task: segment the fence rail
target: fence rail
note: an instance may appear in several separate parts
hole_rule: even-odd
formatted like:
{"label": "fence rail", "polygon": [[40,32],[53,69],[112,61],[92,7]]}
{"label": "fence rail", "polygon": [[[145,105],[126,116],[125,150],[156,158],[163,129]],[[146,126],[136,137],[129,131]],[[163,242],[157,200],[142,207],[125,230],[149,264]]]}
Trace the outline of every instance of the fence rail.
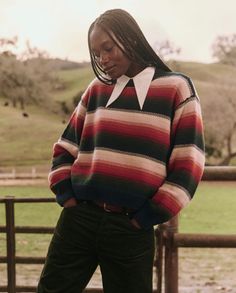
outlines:
{"label": "fence rail", "polygon": [[26,170],[18,170],[15,168],[5,170],[1,170],[0,168],[0,178],[1,180],[12,179],[38,179],[47,178],[48,172],[45,170],[41,170],[35,167],[30,168],[32,169]]}
{"label": "fence rail", "polygon": [[[170,221],[159,226],[155,232],[157,245],[157,249],[156,253],[157,257],[155,263],[157,275],[157,289],[153,292],[162,293],[163,274],[164,276],[164,287],[165,293],[178,293],[178,247],[207,247],[236,248],[236,235],[214,235],[190,234],[178,233],[178,217],[175,217]],[[16,203],[40,203],[44,202],[46,203],[56,201],[52,198],[16,198],[12,196],[9,196],[4,198],[0,198],[0,203],[5,204],[6,218],[6,226],[0,226],[0,233],[6,233],[7,252],[7,256],[0,256],[0,263],[7,263],[7,286],[0,286],[0,292],[6,292],[10,293],[21,292],[35,292],[36,287],[30,286],[16,286],[16,264],[43,264],[45,260],[45,257],[26,257],[16,256],[15,249],[15,233],[51,234],[54,230],[54,227],[28,226],[15,226],[14,207]],[[206,167],[203,176],[203,180],[209,181],[213,180],[218,181],[236,180],[236,167]],[[85,292],[95,293],[102,292],[102,288],[87,288]]]}

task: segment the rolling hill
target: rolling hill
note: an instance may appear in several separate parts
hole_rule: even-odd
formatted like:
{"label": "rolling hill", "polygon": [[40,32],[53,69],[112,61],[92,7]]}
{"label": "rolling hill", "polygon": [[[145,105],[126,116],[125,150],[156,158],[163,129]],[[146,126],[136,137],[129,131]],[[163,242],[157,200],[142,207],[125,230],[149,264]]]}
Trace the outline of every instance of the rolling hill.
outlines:
{"label": "rolling hill", "polygon": [[[69,118],[62,115],[58,108],[57,104],[64,101],[72,112],[73,107],[72,98],[79,92],[84,90],[89,82],[95,77],[89,65],[78,68],[66,69],[61,69],[57,71],[58,76],[64,81],[65,88],[51,93],[54,102],[55,108],[45,106],[28,106],[26,109],[28,117],[22,116],[22,109],[4,106],[5,100],[0,97],[0,158],[0,168],[7,166],[47,166],[50,164],[52,148],[53,144],[62,132],[65,126],[65,120]],[[206,64],[191,62],[178,62],[178,70],[190,76],[193,80],[203,103],[210,95],[214,95],[216,89],[216,85],[222,77],[235,87],[235,93],[236,89],[234,82],[234,78],[236,75],[236,69],[232,67],[219,64]]]}

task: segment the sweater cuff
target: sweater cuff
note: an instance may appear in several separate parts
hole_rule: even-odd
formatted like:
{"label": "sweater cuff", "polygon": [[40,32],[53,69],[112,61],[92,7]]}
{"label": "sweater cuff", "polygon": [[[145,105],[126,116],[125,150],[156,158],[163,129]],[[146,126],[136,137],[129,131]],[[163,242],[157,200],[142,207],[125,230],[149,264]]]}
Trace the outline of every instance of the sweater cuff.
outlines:
{"label": "sweater cuff", "polygon": [[74,197],[75,199],[75,196],[70,192],[63,194],[57,194],[56,196],[56,200],[59,205],[63,207],[65,202],[69,199]]}
{"label": "sweater cuff", "polygon": [[142,207],[142,208],[132,215],[131,214],[131,218],[133,218],[137,221],[141,228],[148,229],[154,226],[155,225],[163,223],[169,220],[171,217],[169,213],[156,205],[151,201],[153,200],[148,200]]}
{"label": "sweater cuff", "polygon": [[59,205],[63,207],[64,203],[69,199],[75,197],[74,191],[73,191],[70,179],[67,179],[60,182],[53,186],[51,186],[51,189],[56,196],[56,200]]}

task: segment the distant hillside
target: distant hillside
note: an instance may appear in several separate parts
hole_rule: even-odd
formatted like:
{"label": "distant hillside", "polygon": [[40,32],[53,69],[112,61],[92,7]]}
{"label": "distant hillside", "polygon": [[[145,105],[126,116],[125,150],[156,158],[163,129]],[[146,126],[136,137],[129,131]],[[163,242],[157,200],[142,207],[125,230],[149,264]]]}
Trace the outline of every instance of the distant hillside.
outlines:
{"label": "distant hillside", "polygon": [[[4,106],[4,100],[0,98],[0,147],[1,155],[0,166],[30,165],[49,165],[51,160],[52,146],[61,134],[65,126],[65,120],[67,121],[68,117],[63,116],[59,111],[54,111],[47,106],[43,107],[30,106],[26,110],[30,117],[23,117],[21,109]],[[216,64],[205,64],[189,62],[179,62],[178,67],[179,71],[189,75],[193,80],[199,93],[202,103],[211,95],[216,94],[216,85],[222,77],[229,83],[235,84],[236,69],[232,67]],[[65,82],[66,88],[52,92],[55,103],[66,102],[72,111],[72,99],[79,91],[83,91],[94,77],[91,67],[87,64],[80,65],[56,59],[50,62],[54,62],[54,66],[60,68],[57,72],[58,76]]]}
{"label": "distant hillside", "polygon": [[[46,61],[51,69],[56,70],[63,70],[78,69],[82,68],[87,67],[90,65],[90,62],[79,62],[71,61],[66,59],[54,58],[50,58],[48,59],[44,59],[44,61]],[[26,61],[29,62],[38,62],[38,59],[36,58]]]}
{"label": "distant hillside", "polygon": [[83,91],[85,90],[91,80],[94,79],[94,74],[90,65],[89,63],[89,65],[75,69],[60,70],[56,73],[58,77],[58,78],[62,80],[65,86],[65,88],[61,90],[54,91],[52,94],[55,101],[63,101],[68,102],[72,101],[72,99],[78,92]]}

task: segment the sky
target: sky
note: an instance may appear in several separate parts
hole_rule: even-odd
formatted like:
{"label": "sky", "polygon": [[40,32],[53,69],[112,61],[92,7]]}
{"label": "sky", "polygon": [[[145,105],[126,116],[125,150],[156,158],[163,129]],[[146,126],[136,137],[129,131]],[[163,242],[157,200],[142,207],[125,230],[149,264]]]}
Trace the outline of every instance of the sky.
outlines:
{"label": "sky", "polygon": [[20,52],[28,39],[31,45],[48,52],[50,57],[68,59],[74,61],[89,61],[87,41],[87,32],[90,25],[93,20],[106,10],[114,8],[121,8],[127,10],[137,21],[149,42],[152,46],[157,42],[168,40],[177,48],[181,48],[181,52],[176,59],[208,63],[215,62],[212,58],[212,45],[216,37],[220,35],[228,35],[236,33],[236,0],[139,0],[93,0],[0,0],[0,38],[11,38],[18,35],[19,43],[18,51]]}

